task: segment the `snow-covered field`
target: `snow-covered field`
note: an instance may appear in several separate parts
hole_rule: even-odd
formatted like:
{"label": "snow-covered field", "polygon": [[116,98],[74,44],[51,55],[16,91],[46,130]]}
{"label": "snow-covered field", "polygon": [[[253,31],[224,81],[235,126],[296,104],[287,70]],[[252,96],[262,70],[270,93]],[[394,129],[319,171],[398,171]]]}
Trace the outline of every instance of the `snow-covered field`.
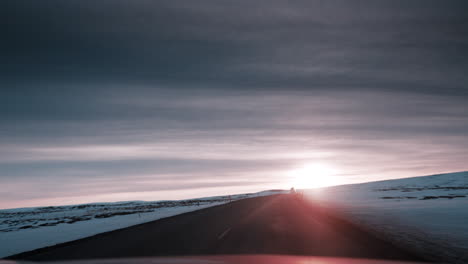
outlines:
{"label": "snow-covered field", "polygon": [[[453,173],[331,187],[304,191],[307,198],[320,202],[325,206],[339,207],[353,221],[382,237],[399,245],[410,248],[434,260],[452,263],[468,263],[468,172]],[[154,220],[225,203],[234,200],[280,193],[286,191],[266,191],[260,193],[213,197],[178,201],[132,202],[103,203],[64,206],[29,208],[0,210],[0,258],[14,254],[81,238]]]}
{"label": "snow-covered field", "polygon": [[161,201],[147,202],[141,201],[85,204],[79,205],[25,208],[0,210],[0,258],[19,253],[78,239],[101,233],[131,226],[204,208],[222,204],[234,200],[276,194],[283,191],[264,191],[264,192],[226,196],[222,196],[175,201]]}
{"label": "snow-covered field", "polygon": [[378,235],[383,236],[397,244],[409,247],[437,261],[446,261],[452,263],[468,263],[468,172],[455,173],[391,180],[350,185],[345,185],[313,190],[306,190],[305,195],[312,199],[320,201],[326,206],[338,207],[344,210],[351,220],[360,224]]}

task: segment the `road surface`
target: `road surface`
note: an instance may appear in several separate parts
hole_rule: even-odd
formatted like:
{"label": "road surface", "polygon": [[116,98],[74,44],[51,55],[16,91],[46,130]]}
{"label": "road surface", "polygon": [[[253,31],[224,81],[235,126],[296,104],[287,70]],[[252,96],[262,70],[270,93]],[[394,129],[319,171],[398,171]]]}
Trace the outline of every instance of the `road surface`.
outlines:
{"label": "road surface", "polygon": [[240,200],[227,204],[204,209],[90,237],[46,248],[20,254],[12,257],[14,259],[39,260],[58,260],[158,256],[202,255],[221,254],[284,254],[350,257],[408,260],[421,261],[422,259],[402,249],[375,237],[342,218],[338,217],[337,213],[303,200],[294,195],[284,194]]}

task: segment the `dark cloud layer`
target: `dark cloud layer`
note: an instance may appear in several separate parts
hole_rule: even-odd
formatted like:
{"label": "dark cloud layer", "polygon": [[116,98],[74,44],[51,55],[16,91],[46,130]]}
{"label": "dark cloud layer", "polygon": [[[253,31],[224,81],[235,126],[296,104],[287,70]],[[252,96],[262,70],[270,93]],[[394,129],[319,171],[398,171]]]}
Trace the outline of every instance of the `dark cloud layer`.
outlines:
{"label": "dark cloud layer", "polygon": [[159,85],[201,87],[208,85],[234,86],[233,89],[287,88],[308,89],[391,89],[467,95],[463,85],[466,81],[468,33],[467,5],[462,1],[449,1],[443,4],[433,1],[419,1],[409,4],[404,1],[349,2],[295,1],[291,3],[264,1],[253,2],[205,1],[191,3],[186,1],[141,1],[135,4],[124,1],[45,1],[5,1],[2,16],[3,28],[7,41],[2,44],[3,56],[6,66],[7,79],[36,81],[77,82],[97,81],[114,83],[123,82],[141,82]]}
{"label": "dark cloud layer", "polygon": [[[18,195],[2,193],[5,198],[0,207],[35,204],[33,197],[41,199],[40,187],[55,181],[58,190],[44,195],[42,202],[47,202],[47,195],[60,197],[71,186],[66,179],[73,178],[75,186],[105,178],[109,184],[83,193],[79,187],[69,195],[91,197],[100,193],[120,193],[122,188],[111,183],[114,175],[128,184],[134,179],[152,179],[157,192],[157,182],[168,177],[174,179],[174,188],[162,183],[159,190],[182,190],[210,188],[209,179],[222,178],[232,183],[233,192],[265,187],[268,180],[273,188],[280,186],[284,172],[302,164],[313,162],[328,163],[340,168],[344,183],[466,169],[468,129],[468,18],[466,1],[281,1],[49,1],[7,1],[0,2],[0,28],[2,35],[0,46],[0,180]],[[135,182],[131,191],[147,190]],[[26,189],[30,196],[21,199],[21,189]],[[249,189],[246,179],[257,179]],[[165,198],[155,195],[146,198]]]}

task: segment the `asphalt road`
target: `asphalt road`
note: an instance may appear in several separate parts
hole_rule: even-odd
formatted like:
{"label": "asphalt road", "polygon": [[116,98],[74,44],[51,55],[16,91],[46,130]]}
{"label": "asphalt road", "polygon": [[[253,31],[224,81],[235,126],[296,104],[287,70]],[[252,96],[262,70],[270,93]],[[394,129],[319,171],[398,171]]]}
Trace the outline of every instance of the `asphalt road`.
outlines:
{"label": "asphalt road", "polygon": [[303,200],[293,195],[276,195],[264,197],[251,198],[159,220],[74,241],[55,246],[24,253],[11,257],[15,259],[38,260],[57,260],[160,256],[227,254],[283,254],[391,259],[420,261],[424,260],[407,251],[375,237],[347,221],[337,213]]}

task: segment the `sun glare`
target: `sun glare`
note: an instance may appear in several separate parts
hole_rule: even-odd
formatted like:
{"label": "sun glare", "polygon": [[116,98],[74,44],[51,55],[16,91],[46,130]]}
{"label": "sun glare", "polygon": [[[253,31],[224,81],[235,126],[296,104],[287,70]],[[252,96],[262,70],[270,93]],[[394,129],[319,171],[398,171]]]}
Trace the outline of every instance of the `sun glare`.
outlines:
{"label": "sun glare", "polygon": [[294,188],[301,189],[308,189],[324,187],[340,184],[337,180],[336,175],[337,171],[333,167],[323,164],[317,164],[307,164],[301,167],[291,171],[288,174],[291,180],[290,183]]}

